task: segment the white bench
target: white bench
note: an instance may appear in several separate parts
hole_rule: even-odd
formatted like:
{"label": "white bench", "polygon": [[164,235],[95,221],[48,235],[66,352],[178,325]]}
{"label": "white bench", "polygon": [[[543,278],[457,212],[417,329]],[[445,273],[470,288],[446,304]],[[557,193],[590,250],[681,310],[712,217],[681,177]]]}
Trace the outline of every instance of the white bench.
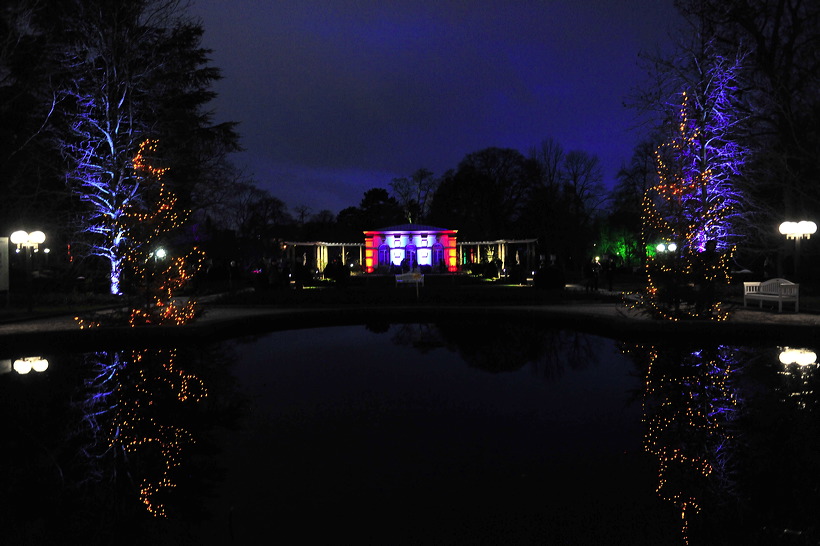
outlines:
{"label": "white bench", "polygon": [[799,285],[781,278],[776,278],[761,282],[744,282],[744,308],[747,304],[748,300],[756,300],[760,302],[760,309],[764,301],[776,301],[778,304],[778,311],[782,312],[783,301],[795,303],[795,313],[799,312]]}
{"label": "white bench", "polygon": [[406,283],[410,283],[418,285],[424,285],[424,275],[418,272],[409,272],[407,273],[399,274],[395,275],[395,279],[396,285]]}

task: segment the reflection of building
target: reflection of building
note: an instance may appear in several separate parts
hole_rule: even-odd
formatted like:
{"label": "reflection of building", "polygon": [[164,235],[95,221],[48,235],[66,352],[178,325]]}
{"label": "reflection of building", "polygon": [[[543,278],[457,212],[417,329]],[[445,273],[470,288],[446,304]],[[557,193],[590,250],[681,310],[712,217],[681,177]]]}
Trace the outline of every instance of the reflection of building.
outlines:
{"label": "reflection of building", "polygon": [[457,268],[456,247],[456,230],[452,230],[415,224],[406,224],[365,232],[365,255],[364,270],[369,273],[404,264],[409,267],[430,266],[435,270],[455,272]]}

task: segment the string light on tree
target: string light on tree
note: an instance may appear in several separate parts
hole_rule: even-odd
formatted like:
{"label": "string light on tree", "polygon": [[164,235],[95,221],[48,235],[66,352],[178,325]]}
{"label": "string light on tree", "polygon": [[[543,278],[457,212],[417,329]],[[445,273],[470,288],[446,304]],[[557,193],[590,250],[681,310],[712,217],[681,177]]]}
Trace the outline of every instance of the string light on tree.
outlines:
{"label": "string light on tree", "polygon": [[739,68],[739,60],[729,61],[715,54],[707,46],[702,79],[682,92],[674,131],[669,140],[655,151],[658,182],[645,193],[642,204],[642,247],[647,248],[659,240],[665,241],[663,250],[647,257],[645,269],[646,285],[643,293],[634,306],[643,308],[654,316],[669,320],[696,319],[727,320],[728,309],[719,299],[719,287],[729,285],[729,268],[734,252],[734,223],[741,213],[741,196],[734,186],[733,179],[738,175],[745,156],[744,150],[734,142],[732,131],[736,121],[732,96],[736,88],[735,76]]}

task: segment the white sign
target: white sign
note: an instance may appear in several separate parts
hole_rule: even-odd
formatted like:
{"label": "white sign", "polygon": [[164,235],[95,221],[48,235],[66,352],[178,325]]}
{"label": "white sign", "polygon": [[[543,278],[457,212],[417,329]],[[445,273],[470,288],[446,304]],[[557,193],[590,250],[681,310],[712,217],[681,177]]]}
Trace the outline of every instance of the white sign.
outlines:
{"label": "white sign", "polygon": [[0,291],[9,291],[9,237],[0,237]]}

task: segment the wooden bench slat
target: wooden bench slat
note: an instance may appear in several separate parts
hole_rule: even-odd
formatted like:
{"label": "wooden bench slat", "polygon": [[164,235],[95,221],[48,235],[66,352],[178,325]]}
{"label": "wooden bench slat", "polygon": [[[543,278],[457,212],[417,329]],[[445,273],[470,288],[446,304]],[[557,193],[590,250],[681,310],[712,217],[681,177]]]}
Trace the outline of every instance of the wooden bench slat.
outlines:
{"label": "wooden bench slat", "polygon": [[778,301],[778,311],[782,312],[783,301],[795,303],[795,312],[799,312],[799,284],[793,283],[785,279],[776,278],[760,282],[744,282],[744,308],[749,300],[755,300],[759,301],[761,309],[763,301]]}

